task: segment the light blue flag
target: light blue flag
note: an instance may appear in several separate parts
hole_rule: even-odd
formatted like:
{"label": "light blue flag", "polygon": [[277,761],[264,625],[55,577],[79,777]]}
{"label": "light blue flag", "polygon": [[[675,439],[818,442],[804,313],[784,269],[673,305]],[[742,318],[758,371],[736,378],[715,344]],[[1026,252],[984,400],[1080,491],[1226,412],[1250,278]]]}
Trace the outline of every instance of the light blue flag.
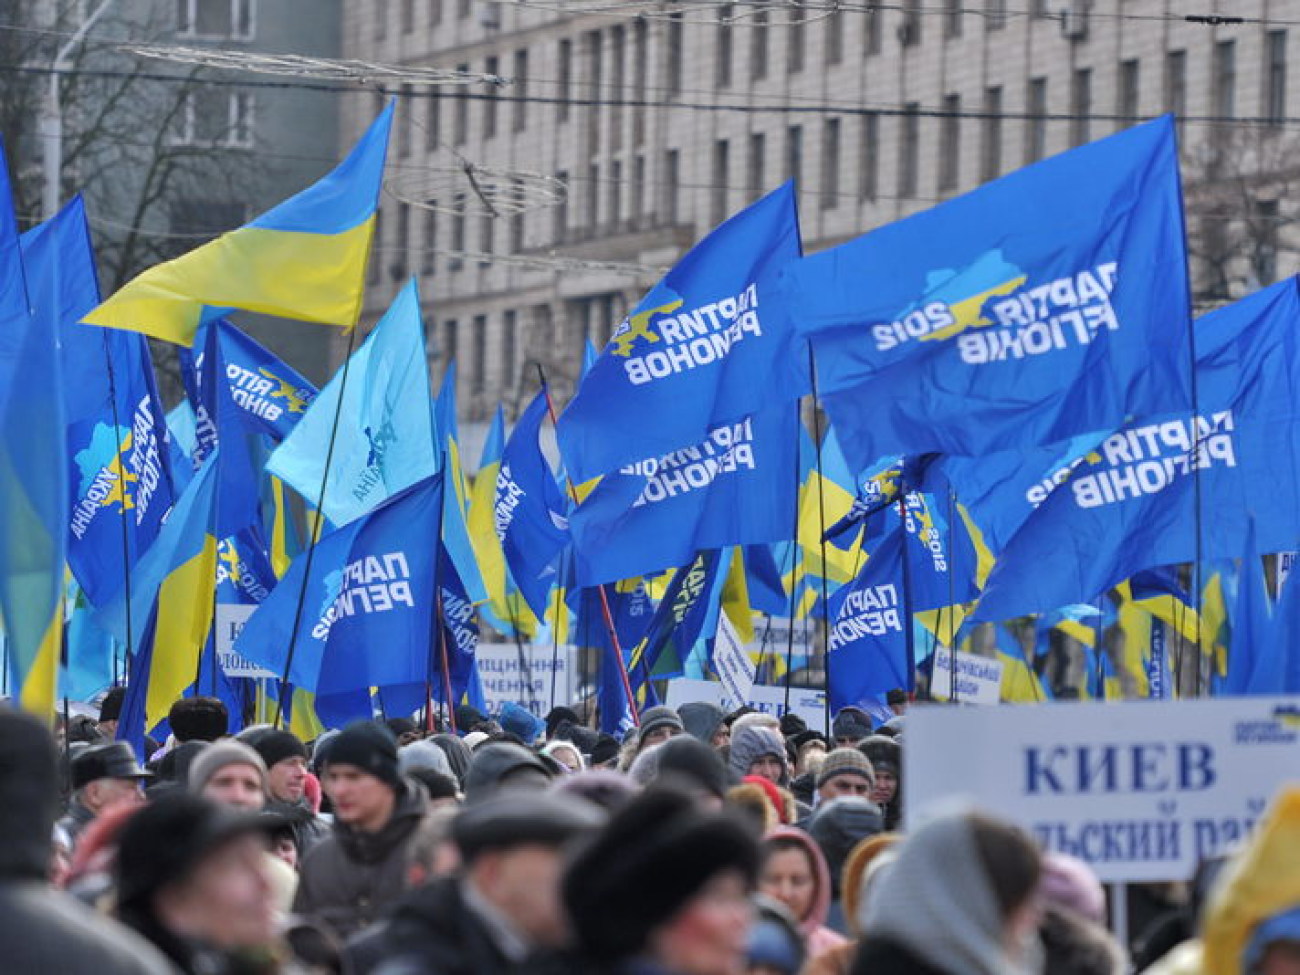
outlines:
{"label": "light blue flag", "polygon": [[[374,509],[382,501],[439,470],[432,426],[428,372],[418,294],[414,280],[410,281],[348,364],[345,388],[342,369],[327,384],[269,460],[267,468],[314,505],[320,495],[327,456],[330,460],[322,510],[332,524],[343,525]],[[337,413],[339,420],[331,457],[329,447]]]}
{"label": "light blue flag", "polygon": [[[437,546],[430,542],[437,537],[443,481],[435,476],[405,490],[369,513],[324,536],[315,547],[308,577],[306,553],[298,557],[267,599],[250,616],[234,645],[235,652],[275,673],[288,675],[290,685],[317,694],[317,700],[332,695],[347,695],[373,687],[423,687],[430,674]],[[295,633],[295,620],[300,599],[306,600]]]}
{"label": "light blue flag", "polygon": [[769,281],[801,252],[793,183],[787,183],[722,224],[694,247],[629,314],[580,385],[576,395],[560,419],[558,434],[561,454],[573,483],[584,483],[597,475],[703,441],[717,425],[735,422],[771,404],[799,398],[809,390],[806,346],[796,338],[788,316],[777,314]]}
{"label": "light blue flag", "polygon": [[1253,521],[1249,528],[1238,577],[1238,592],[1230,619],[1231,631],[1226,676],[1221,691],[1226,694],[1282,694],[1281,668],[1282,658],[1266,653],[1277,648],[1268,646],[1271,623],[1271,612],[1261,558],[1255,543],[1255,531]]}
{"label": "light blue flag", "polygon": [[546,394],[543,389],[521,414],[504,448],[494,494],[494,523],[510,573],[529,607],[539,620],[544,620],[550,586],[558,578],[557,562],[569,539],[565,500],[541,449],[539,440],[541,425],[547,414]]}
{"label": "light blue flag", "polygon": [[768,409],[735,423],[716,427],[705,440],[690,447],[632,465],[605,477],[570,517],[576,555],[577,584],[584,587],[650,574],[687,563],[699,549],[774,542],[791,537],[797,501],[795,474],[799,436],[799,416],[793,404]]}
{"label": "light blue flag", "polygon": [[[1173,413],[1128,424],[1101,443],[1040,506],[1012,538],[990,576],[975,615],[980,620],[999,620],[1093,598],[1143,569],[1192,561],[1197,557],[1197,528],[1202,559],[1229,558],[1239,554],[1252,516],[1262,551],[1290,550],[1300,545],[1300,508],[1292,502],[1300,493],[1300,329],[1300,296],[1295,279],[1289,279],[1201,318],[1197,324],[1199,413]],[[1198,471],[1203,506],[1198,520],[1194,472]]]}
{"label": "light blue flag", "polygon": [[855,706],[896,688],[913,689],[915,672],[908,657],[902,553],[903,532],[895,529],[878,545],[857,577],[832,595],[829,602],[830,627],[828,669],[829,707],[834,714],[846,706]]}
{"label": "light blue flag", "polygon": [[476,605],[487,602],[489,595],[472,543],[467,521],[468,488],[461,459],[458,433],[455,361],[448,364],[439,394],[432,407],[440,467],[448,472],[448,488],[443,497],[442,539],[448,555],[471,602]]}
{"label": "light blue flag", "polygon": [[776,305],[792,314],[797,328],[814,339],[819,390],[852,466],[858,469],[887,454],[935,452],[980,456],[992,450],[1051,443],[1094,430],[1113,430],[1126,420],[1190,407],[1189,296],[1177,154],[1172,117],[1166,116],[1022,169],[952,200],[789,266]]}
{"label": "light blue flag", "polygon": [[22,235],[22,248],[34,310],[58,334],[63,380],[61,389],[66,417],[66,448],[69,461],[68,563],[92,605],[101,606],[116,594],[141,555],[153,542],[176,497],[170,467],[170,444],[145,337],[135,333],[87,328],[79,319],[101,300],[83,200],[78,195],[50,220]]}

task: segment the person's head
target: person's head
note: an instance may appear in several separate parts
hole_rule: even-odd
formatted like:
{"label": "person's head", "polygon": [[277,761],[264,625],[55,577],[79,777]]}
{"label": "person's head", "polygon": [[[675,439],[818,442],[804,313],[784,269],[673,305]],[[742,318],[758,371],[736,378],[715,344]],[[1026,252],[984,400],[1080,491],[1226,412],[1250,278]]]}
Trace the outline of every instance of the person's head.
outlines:
{"label": "person's head", "polygon": [[452,804],[432,808],[421,820],[415,831],[407,848],[408,860],[405,879],[407,888],[416,888],[437,878],[452,875],[461,867],[460,854],[451,837],[451,827],[460,809]]}
{"label": "person's head", "polygon": [[869,798],[875,789],[875,773],[869,760],[857,748],[837,748],[826,755],[815,780],[819,802],[828,802],[838,798],[851,797]]}
{"label": "person's head", "polygon": [[582,724],[580,716],[572,708],[562,705],[556,705],[546,715],[544,719],[545,738],[549,741],[568,737],[562,732],[566,732],[571,728]]}
{"label": "person's head", "polygon": [[[1122,975],[1126,970],[1124,951],[1114,937],[1101,925],[1065,908],[1047,906],[1040,921],[1039,934],[1044,956],[1044,971],[1057,975]],[[1300,969],[1287,969],[1286,975],[1300,974]],[[1284,975],[1279,971],[1271,975]]]}
{"label": "person's head", "polygon": [[759,890],[785,906],[807,935],[824,923],[830,901],[830,876],[825,860],[814,842],[801,830],[790,827],[779,827],[763,840],[763,864],[759,879]]}
{"label": "person's head", "polygon": [[388,718],[384,723],[392,734],[400,748],[412,742],[420,739],[420,730],[413,719],[405,717]]}
{"label": "person's head", "polygon": [[304,743],[295,735],[290,732],[278,729],[266,729],[249,738],[248,743],[262,759],[267,770],[268,793],[272,800],[287,803],[297,803],[302,800],[306,784],[308,752]]}
{"label": "person's head", "polygon": [[265,866],[269,820],[257,815],[235,811],[194,795],[173,791],[135,812],[122,830],[116,864],[118,915],[127,923],[147,934],[160,928],[172,936],[228,951],[266,946],[275,939],[276,912],[272,885]]}
{"label": "person's head", "polygon": [[720,808],[729,784],[726,766],[715,749],[690,735],[681,735],[656,747],[650,754],[657,759],[655,778],[696,795],[698,801],[711,808]]}
{"label": "person's head", "polygon": [[725,714],[719,706],[710,702],[687,702],[677,709],[686,732],[705,744],[716,748],[727,743],[731,731],[725,723]]}
{"label": "person's head", "polygon": [[802,970],[806,956],[804,937],[797,921],[783,903],[763,894],[756,894],[753,899],[755,910],[755,920],[750,930],[745,962],[745,975],[797,975]]}
{"label": "person's head", "polygon": [[324,760],[323,788],[330,798],[338,821],[362,833],[376,833],[390,821],[402,784],[399,768],[396,742],[387,727],[368,721],[358,721],[349,725],[330,741]]}
{"label": "person's head", "polygon": [[819,805],[807,825],[808,834],[816,844],[825,858],[832,878],[831,897],[838,900],[842,893],[840,881],[844,865],[853,849],[863,840],[884,830],[884,817],[879,807],[861,796],[846,796]]}
{"label": "person's head", "polygon": [[565,846],[602,826],[606,818],[604,811],[578,798],[547,792],[530,797],[526,804],[509,794],[499,794],[464,809],[451,823],[452,840],[459,851],[464,879],[535,945],[558,948],[568,941],[568,927],[559,896]]}
{"label": "person's head", "polygon": [[85,748],[71,762],[71,783],[77,800],[87,809],[96,815],[119,803],[138,803],[143,801],[143,784],[153,776],[139,766],[130,745],[125,742],[105,742]]}
{"label": "person's head", "polygon": [[54,739],[47,727],[30,715],[0,705],[0,881],[45,879],[50,866],[53,829],[59,796],[58,761]]}
{"label": "person's head", "polygon": [[832,733],[835,748],[848,748],[855,747],[861,741],[872,734],[872,725],[869,717],[858,707],[846,707],[839,712],[832,723]]}
{"label": "person's head", "polygon": [[617,812],[606,827],[576,855],[564,876],[563,897],[580,948],[594,963],[611,966],[638,957],[681,975],[731,975],[742,969],[752,908],[748,897],[757,875],[759,851],[753,833],[729,813],[701,810],[689,795],[664,787],[652,787]]}
{"label": "person's head", "polygon": [[[291,824],[277,816],[276,820],[278,824],[270,834],[269,845],[270,852],[277,858],[296,871],[299,864],[300,854],[298,843]],[[266,814],[272,817],[276,814]]]}
{"label": "person's head", "polygon": [[178,700],[171,707],[168,718],[176,742],[199,741],[214,742],[228,734],[229,715],[225,704],[215,697],[197,696]]}
{"label": "person's head", "polygon": [[860,742],[858,748],[868,759],[874,771],[874,788],[870,798],[882,807],[891,803],[897,798],[900,778],[901,760],[901,746],[893,739],[880,735],[874,735]]}
{"label": "person's head", "polygon": [[116,733],[125,696],[126,687],[116,686],[109,689],[100,704],[98,724],[101,732],[106,739],[112,740],[116,738]]}
{"label": "person's head", "polygon": [[577,746],[573,742],[562,740],[550,741],[540,752],[548,757],[563,769],[565,774],[574,774],[583,770],[585,765],[582,755]]}
{"label": "person's head", "polygon": [[224,740],[207,746],[191,762],[188,773],[188,788],[190,792],[226,806],[250,812],[258,812],[265,806],[267,793],[267,768],[258,753],[239,741]]}
{"label": "person's head", "polygon": [[539,791],[547,787],[551,780],[550,771],[538,756],[523,746],[507,742],[494,742],[480,746],[474,753],[464,779],[463,788],[467,802],[474,803],[504,790],[521,791]]}
{"label": "person's head", "polygon": [[729,754],[729,763],[732,770],[739,777],[755,775],[784,786],[788,780],[788,769],[785,744],[779,733],[771,728],[750,724],[733,733]]}
{"label": "person's head", "polygon": [[886,696],[886,702],[892,712],[896,715],[904,715],[908,707],[909,701],[907,693],[901,689],[893,689],[888,692]]}
{"label": "person's head", "polygon": [[639,753],[654,745],[660,744],[675,736],[685,733],[685,728],[681,718],[675,709],[664,706],[658,706],[647,709],[640,717],[641,722],[637,738],[636,752]]}

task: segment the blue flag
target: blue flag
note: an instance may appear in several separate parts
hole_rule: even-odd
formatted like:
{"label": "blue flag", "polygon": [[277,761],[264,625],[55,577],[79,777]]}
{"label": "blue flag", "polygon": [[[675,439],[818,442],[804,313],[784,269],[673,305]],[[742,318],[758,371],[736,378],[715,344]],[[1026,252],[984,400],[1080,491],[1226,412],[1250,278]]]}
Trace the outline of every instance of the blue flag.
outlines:
{"label": "blue flag", "polygon": [[[378,687],[424,686],[430,670],[430,651],[434,629],[435,558],[442,489],[441,477],[433,477],[413,486],[368,514],[323,537],[315,546],[310,577],[306,578],[307,554],[296,559],[277,587],[248,620],[235,643],[235,652],[275,673],[284,674],[288,662],[289,684],[324,697]],[[294,631],[300,595],[305,592],[301,616]]]}
{"label": "blue flag", "polygon": [[851,464],[858,470],[886,454],[930,451],[978,456],[992,450],[1051,443],[1094,430],[1112,430],[1128,419],[1190,407],[1189,298],[1178,165],[1172,118],[1167,116],[1022,169],[967,194],[792,265],[784,274],[779,304],[814,341],[820,392]]}
{"label": "blue flag", "polygon": [[318,393],[316,387],[292,368],[229,321],[223,318],[209,325],[201,325],[195,345],[202,348],[206,340],[205,332],[213,328],[217,330],[227,380],[234,403],[242,412],[250,428],[267,435],[277,442],[282,441],[302,417]]}
{"label": "blue flag", "polygon": [[116,594],[142,554],[154,541],[175,497],[170,468],[169,440],[145,337],[134,333],[86,328],[79,319],[100,301],[93,253],[82,198],[77,196],[49,221],[23,234],[22,250],[34,308],[59,336],[68,465],[68,562],[92,606],[102,606]]}
{"label": "blue flag", "polygon": [[794,187],[789,182],[723,223],[686,254],[614,331],[611,340],[580,385],[577,394],[561,418],[558,433],[561,453],[573,482],[583,483],[598,475],[704,441],[714,427],[738,421],[772,403],[797,399],[809,390],[804,342],[796,338],[787,316],[776,314],[774,293],[767,287],[778,271],[801,255]]}
{"label": "blue flag", "polygon": [[649,574],[688,562],[697,550],[773,542],[791,537],[797,499],[795,472],[799,419],[793,406],[780,406],[714,429],[702,443],[621,469],[618,473],[606,476],[571,516],[579,586],[586,586]]}
{"label": "blue flag", "polygon": [[1283,657],[1267,651],[1278,649],[1268,646],[1271,625],[1269,600],[1260,554],[1255,547],[1255,530],[1252,522],[1248,533],[1239,575],[1237,599],[1230,618],[1231,632],[1227,664],[1227,672],[1221,691],[1226,694],[1271,694],[1284,692],[1281,678]]}
{"label": "blue flag", "polygon": [[[330,522],[340,526],[365,514],[388,497],[437,472],[439,465],[433,434],[428,373],[418,295],[413,279],[400,293],[348,365],[346,386],[343,369],[330,380],[269,460],[266,468],[315,505],[326,473],[326,458],[330,460],[322,510]],[[340,418],[335,436],[336,413]]]}
{"label": "blue flag", "polygon": [[650,678],[679,676],[698,640],[711,638],[710,624],[716,627],[718,607],[714,596],[725,575],[730,555],[724,560],[718,550],[707,550],[700,553],[674,574],[641,640],[628,654],[628,669],[639,704],[654,701]]}
{"label": "blue flag", "polygon": [[831,596],[829,603],[830,630],[828,668],[829,707],[834,713],[897,688],[911,689],[914,685],[913,666],[909,659],[905,626],[910,625],[905,617],[902,553],[903,533],[894,529],[877,548],[858,576]]}
{"label": "blue flag", "polygon": [[1262,551],[1294,550],[1300,542],[1300,510],[1292,501],[1300,492],[1300,346],[1300,296],[1295,279],[1289,279],[1201,318],[1197,323],[1199,414],[1175,413],[1129,424],[1105,439],[1046,500],[1010,541],[989,579],[975,617],[982,620],[1006,619],[1028,612],[1088,600],[1145,568],[1193,561],[1197,554],[1196,471],[1199,475],[1202,500],[1200,557],[1225,559],[1239,554],[1252,514]]}
{"label": "blue flag", "polygon": [[550,586],[557,576],[556,562],[569,540],[565,500],[541,449],[539,440],[541,425],[547,414],[546,394],[542,390],[522,413],[504,448],[494,490],[494,523],[510,573],[528,605],[539,620],[544,619]]}

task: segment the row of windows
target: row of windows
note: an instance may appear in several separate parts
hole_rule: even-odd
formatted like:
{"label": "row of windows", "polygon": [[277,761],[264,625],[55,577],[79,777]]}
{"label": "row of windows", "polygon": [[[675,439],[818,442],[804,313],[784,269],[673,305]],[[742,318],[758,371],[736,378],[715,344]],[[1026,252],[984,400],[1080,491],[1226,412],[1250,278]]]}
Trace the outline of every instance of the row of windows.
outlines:
{"label": "row of windows", "polygon": [[444,7],[449,8],[454,6],[456,18],[463,19],[469,17],[472,7],[472,0],[420,0],[374,0],[373,38],[377,41],[384,41],[387,37],[394,6],[396,7],[400,20],[398,25],[403,34],[411,34],[416,30],[417,24],[418,7],[426,8],[424,23],[431,27],[442,23],[445,15]]}
{"label": "row of windows", "polygon": [[251,40],[255,34],[255,0],[176,0],[177,30],[180,35],[191,38]]}

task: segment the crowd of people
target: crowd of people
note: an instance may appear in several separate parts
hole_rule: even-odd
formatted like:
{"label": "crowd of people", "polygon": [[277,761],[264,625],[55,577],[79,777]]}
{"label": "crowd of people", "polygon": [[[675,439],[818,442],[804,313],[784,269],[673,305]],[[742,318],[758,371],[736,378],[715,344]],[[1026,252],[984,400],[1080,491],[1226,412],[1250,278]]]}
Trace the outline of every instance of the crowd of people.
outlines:
{"label": "crowd of people", "polygon": [[879,725],[851,707],[835,717],[830,740],[797,719],[700,703],[648,709],[624,742],[593,732],[572,709],[557,707],[543,720],[510,705],[495,719],[461,707],[453,729],[420,729],[412,719],[360,721],[306,743],[288,731],[260,725],[229,736],[226,707],[213,697],[181,699],[170,711],[168,741],[150,744],[145,766],[129,743],[113,740],[120,693],[109,693],[97,722],[86,717],[60,729],[61,742],[31,716],[0,708],[0,971],[24,975],[335,975],[462,975],[518,972],[641,975],[1113,975],[1143,969],[1159,975],[1291,975],[1300,971],[1300,792],[1283,794],[1248,845],[1233,857],[1205,865],[1185,906],[1137,938],[1132,954],[1108,932],[1106,895],[1092,870],[1076,859],[1040,850],[1023,829],[960,806],[929,811],[904,833],[900,787],[906,701],[894,699],[895,717]]}

